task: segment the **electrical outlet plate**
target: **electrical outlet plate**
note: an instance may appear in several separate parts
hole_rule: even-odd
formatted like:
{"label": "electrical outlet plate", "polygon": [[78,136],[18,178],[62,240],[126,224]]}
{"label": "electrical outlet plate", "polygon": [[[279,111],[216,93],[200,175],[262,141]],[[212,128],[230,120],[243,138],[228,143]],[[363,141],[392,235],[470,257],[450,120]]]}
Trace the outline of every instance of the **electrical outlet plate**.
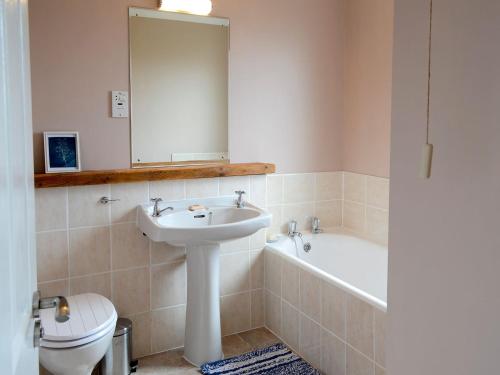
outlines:
{"label": "electrical outlet plate", "polygon": [[125,118],[129,117],[128,91],[111,91],[111,96],[112,118]]}

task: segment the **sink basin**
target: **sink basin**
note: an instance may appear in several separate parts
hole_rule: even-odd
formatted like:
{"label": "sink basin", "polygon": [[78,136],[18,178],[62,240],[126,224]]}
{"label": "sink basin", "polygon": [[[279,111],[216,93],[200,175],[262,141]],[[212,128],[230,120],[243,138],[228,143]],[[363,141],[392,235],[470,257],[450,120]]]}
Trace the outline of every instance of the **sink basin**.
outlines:
{"label": "sink basin", "polygon": [[[203,363],[223,359],[221,339],[219,282],[219,260],[220,244],[225,241],[233,240],[251,235],[261,229],[269,226],[271,222],[271,214],[264,210],[246,202],[244,208],[236,208],[234,197],[217,197],[219,198],[194,199],[166,202],[161,202],[159,208],[173,207],[173,210],[165,210],[160,217],[153,217],[153,204],[139,206],[137,226],[154,242],[165,242],[175,246],[185,246],[187,250],[187,299],[184,356],[187,361],[199,367]],[[193,204],[205,207],[194,211],[188,210]]]}
{"label": "sink basin", "polygon": [[[233,197],[219,197],[221,198],[193,199],[160,203],[160,209],[167,207],[174,207],[173,211],[167,210],[158,218],[152,217],[153,205],[144,205],[139,208],[138,224],[141,230],[151,239],[156,242],[166,242],[175,246],[184,246],[217,243],[248,236],[270,225],[271,215],[265,211],[247,202],[244,208],[236,208]],[[192,211],[187,209],[192,205],[203,205],[206,209]]]}

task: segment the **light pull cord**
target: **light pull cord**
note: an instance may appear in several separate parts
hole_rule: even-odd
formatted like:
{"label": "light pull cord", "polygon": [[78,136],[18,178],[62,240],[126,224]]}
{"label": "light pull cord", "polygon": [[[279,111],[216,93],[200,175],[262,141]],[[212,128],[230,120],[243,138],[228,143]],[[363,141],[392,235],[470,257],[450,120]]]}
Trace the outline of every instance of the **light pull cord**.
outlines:
{"label": "light pull cord", "polygon": [[426,126],[426,143],[423,145],[421,158],[420,177],[428,180],[431,176],[432,159],[433,151],[433,145],[429,143],[430,123],[430,107],[431,85],[431,68],[432,32],[433,8],[433,0],[430,0],[429,25],[428,53],[428,60],[427,103]]}

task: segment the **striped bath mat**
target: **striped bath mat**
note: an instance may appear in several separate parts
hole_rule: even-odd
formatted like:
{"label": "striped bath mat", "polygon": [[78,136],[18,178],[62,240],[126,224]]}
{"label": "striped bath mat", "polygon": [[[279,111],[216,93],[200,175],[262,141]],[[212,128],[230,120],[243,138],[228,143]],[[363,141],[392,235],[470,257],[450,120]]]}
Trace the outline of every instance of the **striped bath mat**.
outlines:
{"label": "striped bath mat", "polygon": [[278,343],[268,347],[244,354],[239,356],[217,361],[207,363],[201,366],[201,373],[207,375],[217,374],[232,375],[238,375],[243,374],[247,375],[254,374],[285,375],[285,374],[308,375],[319,375],[320,373],[282,343]]}

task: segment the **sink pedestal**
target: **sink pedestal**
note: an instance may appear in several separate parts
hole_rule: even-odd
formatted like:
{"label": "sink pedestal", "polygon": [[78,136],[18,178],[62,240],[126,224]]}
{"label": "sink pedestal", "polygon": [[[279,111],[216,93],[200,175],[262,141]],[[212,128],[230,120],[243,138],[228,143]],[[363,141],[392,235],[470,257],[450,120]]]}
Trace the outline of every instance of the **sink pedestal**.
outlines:
{"label": "sink pedestal", "polygon": [[198,367],[207,362],[218,360],[223,358],[221,338],[220,307],[219,270],[219,257],[220,243],[200,246],[188,246],[187,251],[187,303],[185,336],[184,359]]}

